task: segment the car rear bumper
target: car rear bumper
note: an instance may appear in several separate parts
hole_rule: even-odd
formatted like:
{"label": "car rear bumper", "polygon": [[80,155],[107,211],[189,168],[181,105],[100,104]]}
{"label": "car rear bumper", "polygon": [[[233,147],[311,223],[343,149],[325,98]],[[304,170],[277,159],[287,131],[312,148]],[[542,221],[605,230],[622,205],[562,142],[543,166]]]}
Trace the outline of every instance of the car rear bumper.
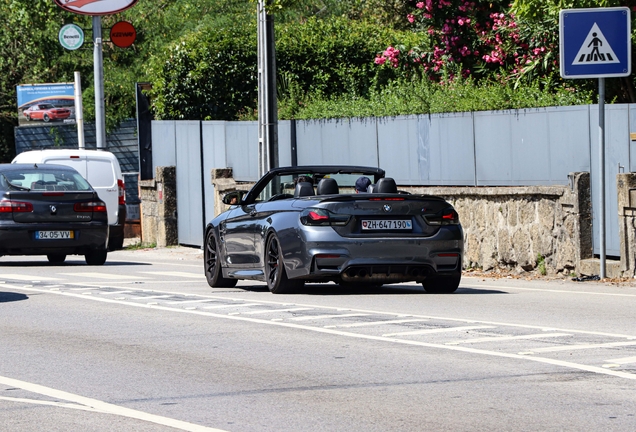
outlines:
{"label": "car rear bumper", "polygon": [[450,274],[461,271],[463,252],[463,232],[460,225],[443,227],[432,237],[354,238],[343,238],[332,230],[318,229],[303,230],[304,240],[295,253],[288,253],[283,244],[287,274],[291,278],[314,280],[341,280],[352,282],[389,283],[393,282],[420,281],[433,274]]}
{"label": "car rear bumper", "polygon": [[[88,251],[97,249],[101,250],[105,249],[108,236],[108,226],[104,223],[95,223],[93,224],[65,224],[61,226],[57,224],[39,224],[35,226],[25,224],[5,225],[0,227],[0,255],[43,255],[55,253],[60,254],[84,254]],[[35,236],[35,231],[68,231],[73,230],[74,239],[37,240]]]}

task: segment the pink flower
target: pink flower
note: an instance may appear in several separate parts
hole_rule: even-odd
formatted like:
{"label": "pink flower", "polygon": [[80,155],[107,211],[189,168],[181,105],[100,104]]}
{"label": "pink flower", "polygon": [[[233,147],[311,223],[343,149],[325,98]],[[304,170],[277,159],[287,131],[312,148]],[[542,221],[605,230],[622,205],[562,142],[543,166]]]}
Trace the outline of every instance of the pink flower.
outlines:
{"label": "pink flower", "polygon": [[386,62],[386,58],[378,55],[373,62],[377,65],[382,65]]}
{"label": "pink flower", "polygon": [[416,7],[420,9],[424,8],[424,2],[418,2],[416,5]]}
{"label": "pink flower", "polygon": [[415,19],[414,15],[410,14],[409,15],[408,13],[407,18],[410,23],[412,23],[416,20]]}

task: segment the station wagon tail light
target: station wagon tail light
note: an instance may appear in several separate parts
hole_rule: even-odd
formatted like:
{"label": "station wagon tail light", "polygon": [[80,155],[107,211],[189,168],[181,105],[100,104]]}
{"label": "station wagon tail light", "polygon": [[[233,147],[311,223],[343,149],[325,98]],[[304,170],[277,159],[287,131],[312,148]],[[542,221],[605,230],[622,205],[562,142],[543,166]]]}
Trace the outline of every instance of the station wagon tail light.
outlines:
{"label": "station wagon tail light", "polygon": [[125,205],[125,184],[123,180],[119,179],[118,178],[117,184],[118,182],[118,204],[121,205]]}
{"label": "station wagon tail light", "polygon": [[15,201],[9,200],[0,200],[0,213],[18,213],[33,212],[33,205],[28,202]]}
{"label": "station wagon tail light", "polygon": [[455,225],[459,224],[459,217],[457,212],[451,207],[444,209],[439,212],[435,214],[429,214],[423,215],[429,225]]}
{"label": "station wagon tail light", "polygon": [[324,209],[312,208],[308,208],[303,211],[300,216],[300,220],[303,225],[312,226],[344,226],[350,221],[350,215],[342,215],[336,214]]}
{"label": "station wagon tail light", "polygon": [[83,202],[74,204],[74,212],[106,212],[106,204],[101,201],[96,201],[92,202]]}

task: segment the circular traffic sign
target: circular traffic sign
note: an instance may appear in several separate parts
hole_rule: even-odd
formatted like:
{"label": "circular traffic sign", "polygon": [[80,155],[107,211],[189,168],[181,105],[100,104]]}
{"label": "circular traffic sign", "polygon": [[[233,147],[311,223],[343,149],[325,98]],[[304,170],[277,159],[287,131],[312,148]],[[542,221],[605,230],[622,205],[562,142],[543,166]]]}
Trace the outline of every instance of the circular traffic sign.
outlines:
{"label": "circular traffic sign", "polygon": [[59,41],[61,45],[65,48],[69,50],[75,50],[79,48],[83,45],[84,39],[84,34],[82,29],[78,26],[74,24],[67,24],[60,29],[59,36]]}
{"label": "circular traffic sign", "polygon": [[105,15],[117,13],[127,9],[135,5],[138,0],[55,0],[57,5],[66,10],[74,13],[88,15]]}
{"label": "circular traffic sign", "polygon": [[131,23],[124,21],[120,21],[113,25],[110,31],[110,39],[113,44],[121,48],[126,48],[130,46],[135,42],[136,36],[136,31],[134,27]]}

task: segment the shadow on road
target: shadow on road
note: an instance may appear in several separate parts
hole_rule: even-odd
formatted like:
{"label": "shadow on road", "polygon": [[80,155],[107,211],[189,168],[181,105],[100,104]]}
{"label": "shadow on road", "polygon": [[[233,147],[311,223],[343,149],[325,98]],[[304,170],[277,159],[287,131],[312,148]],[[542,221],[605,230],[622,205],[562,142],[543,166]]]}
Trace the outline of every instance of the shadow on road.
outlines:
{"label": "shadow on road", "polygon": [[[62,263],[51,263],[45,260],[33,261],[4,261],[0,262],[0,268],[21,267],[88,267],[84,259],[79,257],[76,259],[71,258]],[[123,266],[151,266],[153,263],[128,261],[108,261],[102,266],[90,266],[96,269],[104,267]]]}
{"label": "shadow on road", "polygon": [[11,302],[16,301],[27,300],[28,296],[24,294],[19,293],[7,292],[0,292],[0,303]]}
{"label": "shadow on road", "polygon": [[[307,283],[301,290],[288,294],[303,295],[313,295],[317,296],[324,295],[399,295],[413,294],[420,295],[426,293],[420,285],[404,285],[400,284],[392,285],[384,285],[380,287],[367,286],[351,287],[344,287],[333,283],[319,284],[313,284]],[[455,293],[446,295],[465,295],[508,294],[506,291],[460,287]],[[253,292],[268,292],[266,284],[257,284],[249,286],[243,285],[237,287],[237,289]],[[438,296],[439,294],[429,294]]]}

